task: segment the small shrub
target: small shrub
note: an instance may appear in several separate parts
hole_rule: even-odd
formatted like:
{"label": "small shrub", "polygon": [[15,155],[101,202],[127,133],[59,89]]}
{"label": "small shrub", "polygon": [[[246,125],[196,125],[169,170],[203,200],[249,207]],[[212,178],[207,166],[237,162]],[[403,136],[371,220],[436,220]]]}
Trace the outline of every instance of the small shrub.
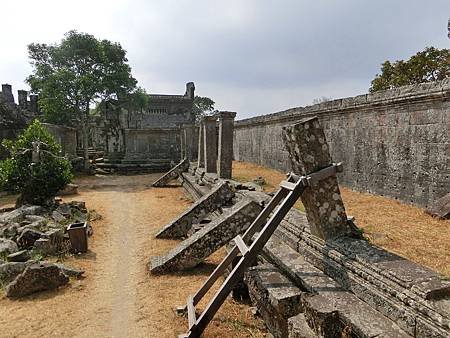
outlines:
{"label": "small shrub", "polygon": [[[10,157],[0,162],[0,189],[21,193],[17,205],[28,204],[44,205],[61,189],[71,181],[73,177],[70,161],[60,155],[61,151],[60,145],[56,142],[52,135],[44,128],[38,120],[34,120],[28,127],[15,141],[4,140],[2,144],[10,153]],[[39,156],[39,160],[36,164],[32,162],[33,142],[38,142],[40,147]]]}

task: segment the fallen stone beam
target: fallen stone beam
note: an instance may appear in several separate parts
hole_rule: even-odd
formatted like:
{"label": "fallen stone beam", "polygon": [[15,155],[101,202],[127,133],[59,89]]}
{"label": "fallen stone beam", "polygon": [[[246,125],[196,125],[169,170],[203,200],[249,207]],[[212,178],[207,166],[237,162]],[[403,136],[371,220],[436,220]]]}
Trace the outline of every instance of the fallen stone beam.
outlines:
{"label": "fallen stone beam", "polygon": [[167,185],[171,180],[178,178],[181,174],[183,172],[187,171],[189,167],[189,163],[187,159],[186,158],[182,160],[182,161],[152,184],[153,187],[163,187]]}
{"label": "fallen stone beam", "polygon": [[214,252],[229,242],[239,234],[243,233],[250,225],[261,211],[262,207],[257,203],[251,200],[243,199],[232,207],[226,212],[189,237],[172,250],[165,255],[152,258],[150,265],[150,272],[155,274],[162,273],[171,272],[193,268]]}
{"label": "fallen stone beam", "polygon": [[170,223],[165,226],[156,234],[156,238],[181,238],[186,236],[194,223],[198,223],[206,215],[218,209],[233,198],[235,193],[231,186],[226,182],[222,182],[208,193],[195,202],[189,209]]}
{"label": "fallen stone beam", "polygon": [[433,205],[429,207],[425,210],[429,215],[440,218],[441,219],[446,219],[450,218],[450,193],[449,193],[444,196],[436,201]]}
{"label": "fallen stone beam", "polygon": [[[336,175],[332,175],[322,180],[315,182],[311,182],[302,194],[301,199],[306,211],[312,234],[324,240],[330,240],[342,236],[351,235],[353,232],[348,223],[343,202],[341,196]],[[283,128],[282,136],[287,150],[288,150],[293,172],[299,175],[307,175],[313,173],[330,166],[333,164],[323,129],[320,124],[318,118],[314,118],[306,119],[294,125]]]}

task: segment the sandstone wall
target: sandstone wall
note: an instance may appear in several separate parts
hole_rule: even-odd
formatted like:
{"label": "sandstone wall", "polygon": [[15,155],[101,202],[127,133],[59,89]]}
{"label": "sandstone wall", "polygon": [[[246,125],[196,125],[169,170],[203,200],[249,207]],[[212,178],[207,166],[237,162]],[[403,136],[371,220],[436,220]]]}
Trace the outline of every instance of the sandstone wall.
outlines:
{"label": "sandstone wall", "polygon": [[312,106],[295,108],[280,112],[235,122],[234,143],[234,156],[235,160],[255,163],[288,172],[290,168],[288,157],[281,138],[281,128],[304,118],[317,115],[323,124],[334,161],[344,161],[344,171],[339,178],[341,184],[359,191],[366,191],[423,206],[427,206],[450,191],[450,79],[441,82],[402,87],[397,89],[335,100]]}

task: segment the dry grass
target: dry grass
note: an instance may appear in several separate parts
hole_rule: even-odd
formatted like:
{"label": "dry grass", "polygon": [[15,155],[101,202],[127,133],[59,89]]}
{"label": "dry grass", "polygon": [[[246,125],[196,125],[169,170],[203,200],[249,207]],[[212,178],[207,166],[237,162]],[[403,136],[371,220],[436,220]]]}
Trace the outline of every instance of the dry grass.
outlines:
{"label": "dry grass", "polygon": [[[206,279],[223,256],[223,252],[214,253],[206,263],[192,272],[158,276],[150,275],[147,268],[150,257],[164,253],[176,245],[175,241],[154,239],[154,233],[188,207],[190,203],[180,188],[147,188],[158,175],[144,175],[140,176],[82,177],[76,183],[80,184],[80,194],[69,199],[84,200],[89,208],[94,209],[104,217],[94,224],[94,234],[89,243],[90,251],[86,254],[67,258],[66,263],[86,270],[86,279],[72,280],[68,286],[59,290],[40,293],[18,300],[10,300],[0,295],[0,337],[173,337],[187,330],[187,318],[177,317],[174,310],[179,305],[185,304],[188,294],[195,292]],[[248,307],[228,299],[205,331],[205,337],[264,337],[266,332],[262,321],[253,317]]]}
{"label": "dry grass", "polygon": [[[355,217],[357,225],[364,230],[365,235],[372,243],[439,272],[450,277],[450,220],[438,220],[428,215],[420,208],[402,203],[398,201],[366,193],[356,192],[341,186],[341,190],[347,213]],[[274,190],[280,181],[284,179],[285,175],[278,171],[249,163],[239,162],[233,162],[233,173],[236,179],[246,181],[262,176],[268,183],[264,190]]]}

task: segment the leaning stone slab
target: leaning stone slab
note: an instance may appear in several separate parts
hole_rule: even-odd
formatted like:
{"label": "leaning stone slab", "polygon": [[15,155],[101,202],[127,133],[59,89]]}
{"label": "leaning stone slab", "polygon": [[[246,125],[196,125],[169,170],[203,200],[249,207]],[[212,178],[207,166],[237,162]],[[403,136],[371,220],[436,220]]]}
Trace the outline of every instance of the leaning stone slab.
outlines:
{"label": "leaning stone slab", "polygon": [[152,258],[150,265],[150,271],[153,273],[164,273],[193,268],[214,252],[229,242],[239,234],[243,233],[249,226],[261,211],[263,209],[256,202],[249,200],[241,200],[228,211],[189,237],[172,250],[165,255]]}
{"label": "leaning stone slab", "polygon": [[256,305],[270,333],[276,338],[288,337],[288,319],[293,316],[301,312],[301,296],[303,292],[296,286],[276,268],[272,265],[267,263],[251,267],[245,274],[244,279],[248,287],[251,300],[253,305]]}
{"label": "leaning stone slab", "polygon": [[171,180],[178,178],[181,174],[183,172],[187,171],[189,167],[189,163],[187,159],[185,158],[178,164],[168,172],[161,177],[155,182],[151,185],[154,187],[163,187],[167,185]]}
{"label": "leaning stone slab", "polygon": [[198,223],[205,215],[219,209],[224,204],[231,200],[234,196],[234,191],[227,182],[222,182],[208,193],[195,202],[192,206],[181,215],[167,225],[156,234],[156,238],[181,238],[186,236],[194,223]]}
{"label": "leaning stone slab", "polygon": [[432,205],[425,210],[426,212],[432,216],[434,216],[442,219],[446,219],[450,218],[450,193],[446,194],[446,195],[439,199]]}
{"label": "leaning stone slab", "polygon": [[59,267],[54,264],[48,263],[35,263],[30,265],[9,284],[5,288],[5,293],[8,298],[18,298],[37,292],[55,289],[68,283],[70,279],[61,270]]}
{"label": "leaning stone slab", "polygon": [[[309,185],[302,194],[301,199],[306,211],[312,234],[324,240],[331,240],[338,237],[352,234],[352,230],[347,222],[347,217],[341,196],[336,175],[332,175],[324,179]],[[289,157],[294,173],[301,175],[307,175],[316,172],[333,164],[323,129],[317,117],[307,119],[291,126],[284,127],[282,135],[286,148],[289,153]]]}

